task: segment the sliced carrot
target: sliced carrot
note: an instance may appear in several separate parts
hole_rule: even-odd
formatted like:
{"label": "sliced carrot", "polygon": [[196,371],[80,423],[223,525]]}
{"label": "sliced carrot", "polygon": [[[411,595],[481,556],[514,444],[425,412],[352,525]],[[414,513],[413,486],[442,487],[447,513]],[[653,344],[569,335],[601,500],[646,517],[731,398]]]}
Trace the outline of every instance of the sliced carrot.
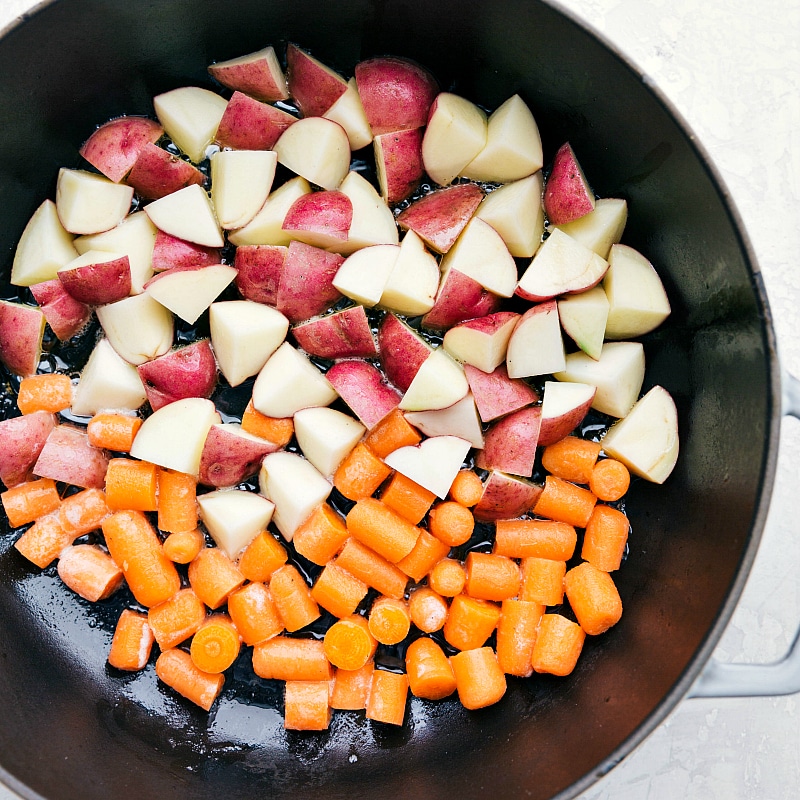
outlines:
{"label": "sliced carrot", "polygon": [[565,677],[573,671],[580,655],[586,634],[579,624],[559,614],[544,614],[541,619],[533,650],[532,661],[533,670],[538,673],[547,673]]}
{"label": "sliced carrot", "polygon": [[410,644],[406,651],[405,662],[410,691],[414,696],[431,700],[439,700],[452,694],[456,688],[456,682],[451,663],[440,646],[434,641],[427,637],[420,637]]}
{"label": "sliced carrot", "polygon": [[619,569],[626,548],[629,532],[629,522],[627,516],[620,511],[610,506],[598,504],[594,509],[586,528],[581,553],[581,557],[603,571],[609,572]]}
{"label": "sliced carrot", "polygon": [[206,545],[205,535],[197,527],[195,529],[170,533],[163,542],[164,552],[171,561],[181,564],[189,564]]}
{"label": "sliced carrot", "polygon": [[250,582],[228,595],[227,611],[246,645],[254,645],[280,634],[283,630],[283,624],[268,587],[264,584],[259,582]]}
{"label": "sliced carrot", "polygon": [[271,577],[269,587],[273,600],[283,624],[287,631],[292,632],[300,629],[308,625],[320,616],[319,607],[303,577],[294,565],[286,564],[275,571]]}
{"label": "sliced carrot", "polygon": [[329,727],[331,714],[330,710],[329,685],[327,681],[300,681],[290,680],[285,683],[285,695],[284,728],[291,730],[325,730]]}
{"label": "sliced carrot", "polygon": [[57,509],[62,502],[54,480],[47,478],[42,478],[24,483],[7,490],[0,494],[0,498],[11,527],[18,527],[29,523]]}
{"label": "sliced carrot", "polygon": [[439,630],[443,627],[448,616],[448,605],[446,600],[431,589],[424,586],[413,590],[409,596],[408,607],[411,620],[415,626],[425,633],[432,633]]}
{"label": "sliced carrot", "polygon": [[64,498],[58,511],[59,521],[64,530],[75,538],[83,535],[99,528],[110,512],[104,492],[100,489],[92,488],[83,490]]}
{"label": "sliced carrot", "polygon": [[407,603],[403,600],[384,596],[380,596],[374,600],[370,609],[368,620],[369,630],[378,643],[385,645],[394,645],[404,640],[410,631],[411,618]]}
{"label": "sliced carrot", "polygon": [[178,533],[195,529],[198,523],[198,509],[196,501],[196,493],[197,481],[195,477],[188,474],[162,468],[158,472],[158,527],[163,531],[169,533]]}
{"label": "sliced carrot", "polygon": [[190,648],[190,656],[197,667],[204,672],[213,674],[222,673],[231,666],[239,654],[241,647],[241,639],[237,628],[226,614],[219,613],[208,616],[192,638]]}
{"label": "sliced carrot", "polygon": [[15,549],[29,561],[41,569],[45,568],[55,560],[63,549],[72,544],[76,537],[63,529],[58,513],[51,513],[40,518],[17,539],[14,544]]}
{"label": "sliced carrot", "polygon": [[87,425],[87,432],[89,439],[89,443],[95,447],[116,452],[126,453],[130,451],[134,439],[143,422],[140,417],[126,414],[110,412],[102,412],[92,416]]}
{"label": "sliced carrot", "polygon": [[524,677],[529,676],[533,671],[532,656],[539,623],[546,607],[541,603],[510,598],[503,601],[501,608],[501,616],[497,626],[496,643],[496,651],[499,664],[504,673]]}
{"label": "sliced carrot", "polygon": [[239,558],[238,567],[241,573],[250,581],[265,582],[269,580],[275,571],[285,564],[289,558],[285,547],[268,531],[262,531],[253,538]]}
{"label": "sliced carrot", "polygon": [[348,534],[343,518],[328,503],[322,502],[296,530],[292,540],[295,548],[298,553],[317,565],[324,566],[328,561],[332,560],[339,551],[347,538]]}
{"label": "sliced carrot", "polygon": [[353,615],[358,606],[367,594],[369,589],[368,585],[334,562],[330,562],[322,570],[311,589],[311,595],[318,605],[324,608],[336,617],[341,619]]}
{"label": "sliced carrot", "polygon": [[450,546],[446,544],[426,530],[421,529],[414,547],[406,557],[397,562],[398,567],[416,582],[421,582],[437,563],[446,557],[450,551]]}
{"label": "sliced carrot", "polygon": [[622,614],[622,603],[614,581],[608,573],[598,569],[588,562],[584,562],[566,572],[564,581],[565,593],[579,624],[588,635],[600,635],[618,622]]}
{"label": "sliced carrot", "polygon": [[243,414],[241,424],[244,431],[274,443],[278,448],[285,447],[291,440],[294,433],[293,418],[277,418],[269,417],[255,410],[251,399]]}
{"label": "sliced carrot", "polygon": [[88,601],[95,602],[106,599],[119,589],[123,582],[123,573],[108,553],[98,545],[88,544],[79,544],[66,547],[59,555],[58,574],[65,585]]}
{"label": "sliced carrot", "polygon": [[564,480],[579,484],[588,484],[593,469],[601,451],[601,445],[595,442],[582,439],[576,436],[568,436],[544,448],[542,455],[542,465],[551,474]]}
{"label": "sliced carrot", "polygon": [[366,497],[355,504],[347,514],[346,523],[350,535],[389,561],[395,563],[409,554],[416,543],[420,529],[406,520],[377,499]]}
{"label": "sliced carrot", "polygon": [[162,652],[156,662],[156,672],[160,680],[184,697],[208,712],[224,686],[224,676],[220,674],[209,674],[198,669],[192,660],[189,653],[179,649],[170,649]]}
{"label": "sliced carrot", "polygon": [[131,592],[140,604],[148,608],[166,600],[180,589],[180,578],[174,564],[165,555],[161,542],[153,527],[142,512],[134,510],[116,511],[103,520],[102,528],[110,555],[122,570]]}
{"label": "sliced carrot", "polygon": [[428,585],[436,592],[445,597],[453,597],[462,592],[466,582],[466,571],[461,562],[451,558],[445,558],[438,562],[431,570],[428,576]]}
{"label": "sliced carrot", "polygon": [[474,517],[469,508],[454,501],[445,501],[437,504],[431,509],[428,520],[428,530],[444,543],[452,547],[458,546],[467,542],[473,534],[475,523]]}
{"label": "sliced carrot", "polygon": [[436,497],[434,493],[423,487],[401,473],[395,472],[382,490],[381,497],[382,502],[414,525],[419,524],[428,512]]}
{"label": "sliced carrot", "polygon": [[572,557],[577,543],[577,534],[574,527],[568,523],[545,520],[516,519],[514,520],[497,520],[495,528],[495,541],[493,549],[494,553],[512,558],[538,557],[566,561]]}
{"label": "sliced carrot", "polygon": [[566,562],[555,560],[531,557],[521,560],[521,582],[519,599],[532,601],[549,606],[560,605],[563,601],[563,581],[566,570]]}
{"label": "sliced carrot", "polygon": [[366,718],[372,720],[400,726],[404,721],[408,692],[408,678],[405,674],[376,669],[373,674],[366,710]]}
{"label": "sliced carrot", "polygon": [[325,654],[322,640],[294,638],[283,636],[278,636],[256,644],[253,649],[252,658],[254,672],[260,677],[267,679],[315,681],[329,681],[332,677],[331,665]]}
{"label": "sliced carrot", "polygon": [[180,590],[167,600],[152,607],[148,611],[148,622],[157,643],[162,650],[170,649],[182,643],[195,633],[206,618],[206,608],[193,589],[187,587]]}
{"label": "sliced carrot", "polygon": [[106,502],[111,510],[128,509],[142,511],[153,511],[157,510],[158,466],[149,462],[119,457],[109,460],[105,481]]}
{"label": "sliced carrot", "polygon": [[456,476],[451,486],[449,493],[450,499],[466,507],[473,507],[479,502],[483,494],[483,483],[480,478],[474,471],[467,469],[462,469]]}
{"label": "sliced carrot", "polygon": [[124,609],[121,614],[116,625],[108,658],[108,664],[117,669],[127,671],[138,671],[144,669],[149,660],[154,640],[153,633],[148,623],[147,615],[130,609]]}
{"label": "sliced carrot", "polygon": [[459,698],[464,707],[471,710],[487,707],[499,701],[505,693],[507,686],[505,675],[500,667],[496,654],[491,647],[481,647],[458,653],[450,657]]}
{"label": "sliced carrot", "polygon": [[374,670],[374,663],[370,661],[358,670],[348,670],[336,669],[330,699],[331,708],[342,710],[359,710],[365,708]]}
{"label": "sliced carrot", "polygon": [[631,478],[628,468],[621,462],[607,457],[597,462],[589,478],[589,488],[599,499],[608,502],[613,502],[622,498],[628,490]]}
{"label": "sliced carrot", "polygon": [[498,624],[502,610],[498,604],[470,597],[461,593],[453,598],[443,629],[445,640],[454,647],[460,650],[469,650],[483,646]]}
{"label": "sliced carrot", "polygon": [[331,625],[326,632],[323,639],[324,651],[328,660],[336,667],[348,670],[358,670],[371,660],[377,646],[377,641],[371,633],[367,621],[363,616],[355,614],[338,620]]}
{"label": "sliced carrot", "polygon": [[344,497],[355,501],[367,498],[374,494],[383,482],[391,473],[391,469],[366,446],[363,442],[359,442],[342,461],[333,475],[333,485]]}
{"label": "sliced carrot", "polygon": [[343,568],[380,593],[398,599],[403,597],[409,578],[396,566],[354,538],[348,538],[336,560],[337,565]]}
{"label": "sliced carrot", "polygon": [[229,595],[245,583],[245,577],[227,555],[217,547],[207,547],[202,549],[190,563],[188,569],[189,583],[203,603],[212,609],[216,609],[225,603]]}
{"label": "sliced carrot", "polygon": [[598,498],[588,490],[580,487],[573,483],[563,480],[552,475],[548,475],[545,479],[545,485],[533,509],[534,513],[545,518],[566,523],[584,529]]}
{"label": "sliced carrot", "polygon": [[384,458],[392,452],[401,447],[420,444],[422,438],[418,431],[406,420],[402,412],[398,409],[394,409],[375,425],[369,432],[364,443],[380,458]]}
{"label": "sliced carrot", "polygon": [[471,551],[467,556],[465,563],[466,574],[465,593],[471,597],[498,602],[517,595],[520,587],[520,572],[518,564],[510,558],[501,555]]}
{"label": "sliced carrot", "polygon": [[39,374],[23,378],[20,382],[17,398],[17,405],[22,415],[43,411],[54,413],[62,411],[70,407],[72,403],[72,394],[73,388],[69,376],[52,372],[51,374]]}

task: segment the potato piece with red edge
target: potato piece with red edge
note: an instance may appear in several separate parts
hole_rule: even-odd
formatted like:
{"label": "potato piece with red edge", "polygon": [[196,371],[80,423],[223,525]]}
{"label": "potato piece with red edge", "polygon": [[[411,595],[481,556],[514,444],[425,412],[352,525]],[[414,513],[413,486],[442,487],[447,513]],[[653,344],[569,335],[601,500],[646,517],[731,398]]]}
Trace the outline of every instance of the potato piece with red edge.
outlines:
{"label": "potato piece with red edge", "polygon": [[239,150],[272,150],[283,131],[296,121],[296,117],[277,107],[258,100],[239,91],[234,91],[219,124],[216,135],[216,140],[221,146]]}
{"label": "potato piece with red edge", "polygon": [[475,399],[482,422],[489,422],[504,415],[518,410],[538,401],[540,396],[534,387],[522,380],[509,378],[506,367],[502,364],[489,374],[469,364],[465,364],[464,371]]}
{"label": "potato piece with red edge", "polygon": [[543,198],[544,208],[550,223],[554,225],[569,223],[593,211],[595,206],[594,195],[572,148],[568,142],[559,148],[554,158],[552,169],[547,181]]}
{"label": "potato piece with red edge", "polygon": [[196,164],[205,159],[206,149],[213,140],[218,126],[227,104],[225,98],[210,90],[194,86],[183,86],[155,96],[153,102],[156,114],[167,134],[178,147]]}
{"label": "potato piece with red edge", "polygon": [[339,124],[323,117],[304,117],[288,127],[279,138],[274,147],[279,163],[298,175],[326,190],[336,190],[350,169],[350,149],[349,140],[345,131]]}
{"label": "potato piece with red edge", "polygon": [[539,435],[539,446],[547,446],[561,440],[572,432],[583,420],[590,409],[596,393],[596,387],[589,384],[561,381],[546,381],[544,385],[543,398],[541,409],[541,425]]}
{"label": "potato piece with red edge", "polygon": [[120,182],[129,172],[136,160],[141,149],[147,144],[157,142],[163,134],[163,127],[157,122],[146,117],[130,116],[123,116],[111,120],[97,128],[80,148],[80,155],[113,182]]}
{"label": "potato piece with red edge", "polygon": [[383,374],[370,362],[359,359],[345,359],[334,364],[325,375],[345,403],[368,429],[372,428],[400,404],[401,395],[393,386],[389,384]]}
{"label": "potato piece with red edge", "polygon": [[382,366],[388,379],[403,393],[408,389],[421,366],[433,351],[432,346],[410,326],[394,314],[389,313],[384,317],[378,332],[378,346]]}
{"label": "potato piece with red edge", "polygon": [[353,211],[352,220],[346,242],[338,247],[337,251],[347,255],[365,247],[383,244],[396,245],[399,241],[399,235],[393,212],[371,183],[357,171],[350,170],[340,185],[340,191],[350,199]]}
{"label": "potato piece with red edge", "polygon": [[38,476],[85,488],[103,488],[109,459],[105,452],[91,445],[84,430],[70,425],[62,424],[52,429],[33,467],[33,472]]}
{"label": "potato piece with red edge", "polygon": [[566,365],[566,356],[557,304],[554,299],[531,306],[522,316],[513,330],[508,342],[506,357],[506,366],[509,377],[513,379],[550,374],[563,371]]}
{"label": "potato piece with red edge", "polygon": [[219,249],[200,245],[187,241],[161,231],[157,229],[152,251],[151,265],[154,272],[161,272],[176,267],[198,267],[221,263],[221,253]]}
{"label": "potato piece with red edge", "polygon": [[536,503],[543,487],[523,478],[506,474],[496,470],[491,470],[485,482],[482,497],[473,508],[475,519],[481,521],[495,521],[501,519],[512,519],[521,516],[530,510]]}
{"label": "potato piece with red edge", "polygon": [[35,300],[39,305],[45,317],[47,323],[60,341],[65,341],[71,338],[84,328],[90,320],[91,310],[86,304],[78,302],[64,288],[60,280],[56,278],[51,280],[35,284],[30,287]]}
{"label": "potato piece with red edge", "polygon": [[353,218],[353,209],[352,202],[343,192],[336,190],[329,191],[325,190],[299,196],[287,211],[282,224],[282,229],[295,240],[323,249],[337,250],[346,243]]}
{"label": "potato piece with red edge", "polygon": [[27,415],[0,420],[0,480],[9,488],[25,481],[38,458],[49,435],[56,425],[56,415],[43,411],[39,411]]}
{"label": "potato piece with red edge", "polygon": [[145,199],[156,200],[192,185],[204,186],[205,177],[199,169],[189,162],[155,144],[148,144],[140,152],[125,182]]}
{"label": "potato piece with red edge", "polygon": [[421,184],[424,173],[424,166],[422,160],[422,143],[424,128],[417,128],[376,135],[373,140],[374,157],[376,162],[378,182],[383,199],[390,204],[397,204],[409,197]]}
{"label": "potato piece with red edge", "polygon": [[0,300],[0,363],[4,364],[10,371],[23,377],[27,377],[36,373],[42,353],[42,343],[46,322],[44,314],[40,308],[10,301]]}
{"label": "potato piece with red edge", "polygon": [[298,241],[292,241],[290,245],[279,277],[276,301],[276,307],[292,323],[300,322],[322,313],[336,303],[342,296],[332,283],[344,259],[341,255]]}
{"label": "potato piece with red edge", "polygon": [[288,91],[304,117],[321,117],[347,91],[347,83],[341,75],[295,44],[290,42],[286,50]]}
{"label": "potato piece with red edge", "polygon": [[422,327],[434,330],[443,330],[466,320],[484,316],[498,311],[502,303],[502,298],[486,289],[472,278],[451,267],[447,267],[442,273],[438,292],[433,307],[422,319]]}
{"label": "potato piece with red edge", "polygon": [[510,311],[502,311],[462,322],[452,327],[445,333],[442,345],[447,352],[459,362],[469,364],[486,373],[491,373],[505,360],[508,342],[521,315]]}
{"label": "potato piece with red edge", "polygon": [[257,473],[264,456],[279,449],[274,443],[244,431],[238,422],[226,422],[212,425],[205,440],[200,462],[198,480],[200,484],[217,487],[230,487],[238,484]]}
{"label": "potato piece with red edge", "polygon": [[226,60],[216,62],[208,65],[208,71],[211,76],[225,87],[243,93],[266,103],[289,99],[289,94],[286,79],[273,46],[268,46],[257,51]]}
{"label": "potato piece with red edge", "polygon": [[210,397],[216,385],[217,379],[217,368],[213,350],[208,339],[202,339],[185,346],[174,349],[165,354],[138,366],[138,372],[146,391],[147,398],[154,411],[169,403],[188,397]]}
{"label": "potato piece with red edge", "polygon": [[541,419],[541,406],[529,406],[506,416],[494,423],[486,432],[484,447],[476,456],[476,466],[482,469],[496,469],[510,474],[528,477],[532,475],[535,460]]}
{"label": "potato piece with red edge", "polygon": [[322,116],[340,124],[347,134],[351,150],[357,151],[372,143],[373,135],[366,117],[357,87],[355,79],[351,78],[347,83],[347,87],[345,91]]}
{"label": "potato piece with red edge", "polygon": [[332,360],[357,357],[365,358],[374,357],[378,354],[376,342],[363,306],[357,305],[329,314],[308,320],[292,327],[292,335],[299,346],[310,355]]}
{"label": "potato piece with red edge", "polygon": [[283,245],[240,245],[236,250],[234,265],[237,270],[235,281],[237,288],[245,299],[259,303],[273,306],[277,305],[277,296],[280,279],[288,253],[288,247]]}
{"label": "potato piece with red edge", "polygon": [[76,300],[87,305],[101,305],[118,301],[128,296],[131,292],[131,268],[128,256],[123,254],[89,250],[58,270],[58,277],[67,292]]}

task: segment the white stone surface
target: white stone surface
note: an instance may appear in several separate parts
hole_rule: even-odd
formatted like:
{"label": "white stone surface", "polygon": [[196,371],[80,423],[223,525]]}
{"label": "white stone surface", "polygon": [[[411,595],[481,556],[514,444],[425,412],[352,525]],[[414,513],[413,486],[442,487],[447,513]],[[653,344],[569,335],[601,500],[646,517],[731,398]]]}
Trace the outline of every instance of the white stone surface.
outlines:
{"label": "white stone surface", "polygon": [[[563,0],[561,4],[617,45],[663,90],[687,121],[716,164],[732,194],[758,256],[773,312],[783,364],[800,376],[800,182],[800,2],[794,0]],[[580,796],[580,800],[791,800],[800,796],[800,696],[712,700],[686,699],[654,733],[618,767]],[[779,452],[779,470],[772,507],[759,554],[738,608],[714,655],[722,661],[767,662],[784,654],[800,620],[800,423],[791,419],[784,425]],[[0,28],[34,5],[27,0],[0,0]],[[0,800],[13,800],[15,795],[0,787]]]}

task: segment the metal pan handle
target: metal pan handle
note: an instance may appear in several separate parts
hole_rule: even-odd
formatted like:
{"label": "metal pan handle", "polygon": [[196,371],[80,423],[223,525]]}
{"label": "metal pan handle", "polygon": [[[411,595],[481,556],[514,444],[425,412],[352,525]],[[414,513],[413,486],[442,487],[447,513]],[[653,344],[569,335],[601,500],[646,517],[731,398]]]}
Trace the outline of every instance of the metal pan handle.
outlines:
{"label": "metal pan handle", "polygon": [[[712,659],[688,693],[688,697],[746,697],[786,695],[800,692],[800,626],[788,652],[781,660],[767,664],[722,663]],[[782,409],[784,415],[790,415],[800,419],[800,380],[785,371],[782,377]]]}

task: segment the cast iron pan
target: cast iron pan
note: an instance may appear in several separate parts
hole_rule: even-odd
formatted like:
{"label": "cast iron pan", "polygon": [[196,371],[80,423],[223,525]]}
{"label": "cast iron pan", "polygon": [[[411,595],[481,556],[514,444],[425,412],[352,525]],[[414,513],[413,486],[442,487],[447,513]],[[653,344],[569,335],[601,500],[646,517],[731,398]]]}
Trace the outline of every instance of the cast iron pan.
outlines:
{"label": "cast iron pan", "polygon": [[78,164],[77,147],[98,123],[121,113],[149,114],[153,95],[184,84],[208,85],[207,64],[293,39],[348,76],[359,58],[387,53],[409,56],[432,68],[442,85],[492,108],[518,91],[538,118],[547,155],[568,139],[575,146],[598,195],[627,197],[632,214],[623,240],[647,254],[663,276],[674,310],[670,323],[646,338],[647,384],[661,383],[671,391],[679,407],[683,451],[676,470],[663,488],[637,481],[627,502],[633,528],[629,558],[617,578],[626,613],[610,633],[589,642],[576,672],[568,679],[511,680],[506,698],[490,709],[468,714],[455,702],[412,702],[402,730],[365,722],[359,713],[337,713],[329,733],[283,732],[278,691],[251,680],[246,662],[235,668],[216,709],[208,716],[157,685],[152,668],[137,676],[112,675],[104,661],[118,607],[93,609],[62,588],[50,569],[41,575],[16,553],[6,526],[0,537],[0,778],[25,797],[58,800],[216,800],[220,798],[440,798],[573,796],[609,769],[662,720],[695,679],[733,609],[756,549],[772,483],[779,418],[775,345],[760,279],[735,213],[706,158],[667,106],[625,60],[554,7],[534,0],[337,0],[62,0],[45,6],[0,40],[0,115],[3,131],[0,165],[2,294],[14,294],[6,282],[15,244],[29,216],[45,196],[53,197],[57,167]]}

